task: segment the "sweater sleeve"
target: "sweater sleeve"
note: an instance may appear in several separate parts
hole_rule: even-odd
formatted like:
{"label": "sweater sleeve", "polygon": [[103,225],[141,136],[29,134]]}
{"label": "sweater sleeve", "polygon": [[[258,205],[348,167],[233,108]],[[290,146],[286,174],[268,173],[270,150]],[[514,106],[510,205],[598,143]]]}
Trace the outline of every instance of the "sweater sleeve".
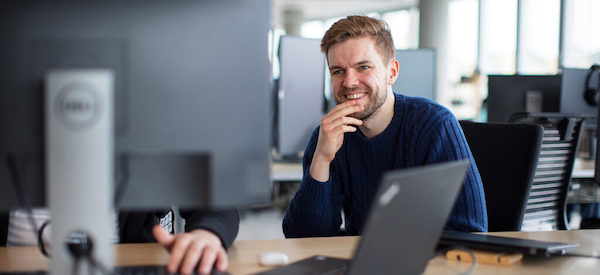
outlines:
{"label": "sweater sleeve", "polygon": [[197,229],[204,229],[212,232],[217,235],[220,239],[224,248],[230,247],[238,234],[240,219],[237,210],[233,209],[211,210],[206,210],[195,209],[191,210],[181,210],[181,216],[186,220],[185,225],[185,231],[188,232]]}
{"label": "sweater sleeve", "polygon": [[303,162],[303,178],[297,191],[294,197],[291,201],[284,216],[282,225],[285,238],[327,236],[338,235],[340,231],[341,219],[341,192],[334,186],[336,177],[330,173],[330,179],[326,182],[320,182],[312,178],[309,171],[313,155],[317,145],[319,127],[313,133],[305,152]]}
{"label": "sweater sleeve", "polygon": [[475,231],[483,232],[487,231],[487,214],[484,193],[481,179],[471,152],[467,144],[466,139],[458,122],[450,112],[445,109],[443,109],[438,118],[429,121],[424,129],[428,129],[423,140],[425,146],[418,146],[421,148],[427,148],[425,152],[421,152],[420,156],[424,156],[423,163],[437,163],[455,160],[468,159],[470,163],[461,191],[460,191],[446,225],[445,230],[454,231],[472,232]]}

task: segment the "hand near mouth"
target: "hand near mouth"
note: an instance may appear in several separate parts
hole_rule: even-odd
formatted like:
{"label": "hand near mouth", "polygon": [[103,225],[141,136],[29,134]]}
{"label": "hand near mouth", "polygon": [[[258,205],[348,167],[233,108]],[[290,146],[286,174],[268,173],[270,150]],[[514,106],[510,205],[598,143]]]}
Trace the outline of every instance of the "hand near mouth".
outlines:
{"label": "hand near mouth", "polygon": [[317,145],[313,157],[310,169],[311,176],[316,180],[323,182],[329,180],[329,166],[335,155],[341,147],[343,143],[344,133],[349,132],[354,132],[358,129],[354,125],[358,126],[362,125],[362,120],[355,118],[349,116],[357,112],[363,111],[364,107],[356,104],[356,100],[349,100],[338,105],[334,108],[322,118],[319,133]]}

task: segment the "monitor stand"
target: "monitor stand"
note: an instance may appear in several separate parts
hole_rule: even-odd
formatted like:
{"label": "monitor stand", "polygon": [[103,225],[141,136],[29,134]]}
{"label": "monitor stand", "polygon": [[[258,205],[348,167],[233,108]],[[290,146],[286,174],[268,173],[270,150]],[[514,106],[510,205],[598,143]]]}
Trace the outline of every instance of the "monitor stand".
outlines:
{"label": "monitor stand", "polygon": [[[51,213],[51,274],[102,274],[102,270],[92,273],[91,259],[103,268],[112,269],[113,261],[110,237],[115,233],[111,221],[113,178],[114,141],[113,128],[113,97],[114,77],[112,71],[100,69],[89,69],[63,70],[58,69],[47,72],[44,84],[45,98],[44,102],[45,126],[45,159],[47,198]],[[77,261],[73,255],[72,250],[87,250],[77,252],[84,255]],[[84,254],[89,248],[89,258]],[[66,245],[71,242],[71,249]]]}

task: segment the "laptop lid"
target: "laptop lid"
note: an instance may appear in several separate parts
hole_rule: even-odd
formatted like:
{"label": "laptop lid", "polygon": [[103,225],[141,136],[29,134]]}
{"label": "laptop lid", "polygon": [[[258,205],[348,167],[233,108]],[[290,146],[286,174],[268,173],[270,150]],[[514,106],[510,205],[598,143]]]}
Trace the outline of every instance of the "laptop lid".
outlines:
{"label": "laptop lid", "polygon": [[[469,161],[463,160],[412,168],[402,169],[388,172],[384,174],[368,218],[365,229],[352,261],[318,255],[295,262],[285,266],[259,273],[260,275],[283,274],[289,275],[322,274],[349,274],[353,275],[364,274],[413,274],[422,273],[429,259],[433,256],[435,247],[463,182]],[[351,267],[346,269],[349,262]]]}
{"label": "laptop lid", "polygon": [[443,247],[454,246],[458,246],[467,247],[472,249],[505,252],[519,252],[525,255],[538,256],[563,255],[570,251],[577,249],[580,245],[558,242],[543,241],[505,237],[459,232],[444,232],[440,238],[439,242],[439,246]]}
{"label": "laptop lid", "polygon": [[422,273],[428,261],[434,253],[435,247],[463,182],[469,162],[465,160],[456,161],[413,168],[397,170],[385,173],[369,214],[364,232],[349,269],[349,274],[396,274],[399,270],[406,274],[413,274]]}

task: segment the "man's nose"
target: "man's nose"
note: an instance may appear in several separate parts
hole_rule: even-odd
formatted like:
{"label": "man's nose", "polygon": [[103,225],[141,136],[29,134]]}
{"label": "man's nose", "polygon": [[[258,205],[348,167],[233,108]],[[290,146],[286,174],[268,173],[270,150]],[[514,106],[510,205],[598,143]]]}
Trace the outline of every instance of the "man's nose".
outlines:
{"label": "man's nose", "polygon": [[358,85],[359,81],[358,82],[358,77],[355,72],[351,71],[353,70],[348,70],[346,73],[344,80],[344,83],[343,83],[345,87],[354,87]]}

